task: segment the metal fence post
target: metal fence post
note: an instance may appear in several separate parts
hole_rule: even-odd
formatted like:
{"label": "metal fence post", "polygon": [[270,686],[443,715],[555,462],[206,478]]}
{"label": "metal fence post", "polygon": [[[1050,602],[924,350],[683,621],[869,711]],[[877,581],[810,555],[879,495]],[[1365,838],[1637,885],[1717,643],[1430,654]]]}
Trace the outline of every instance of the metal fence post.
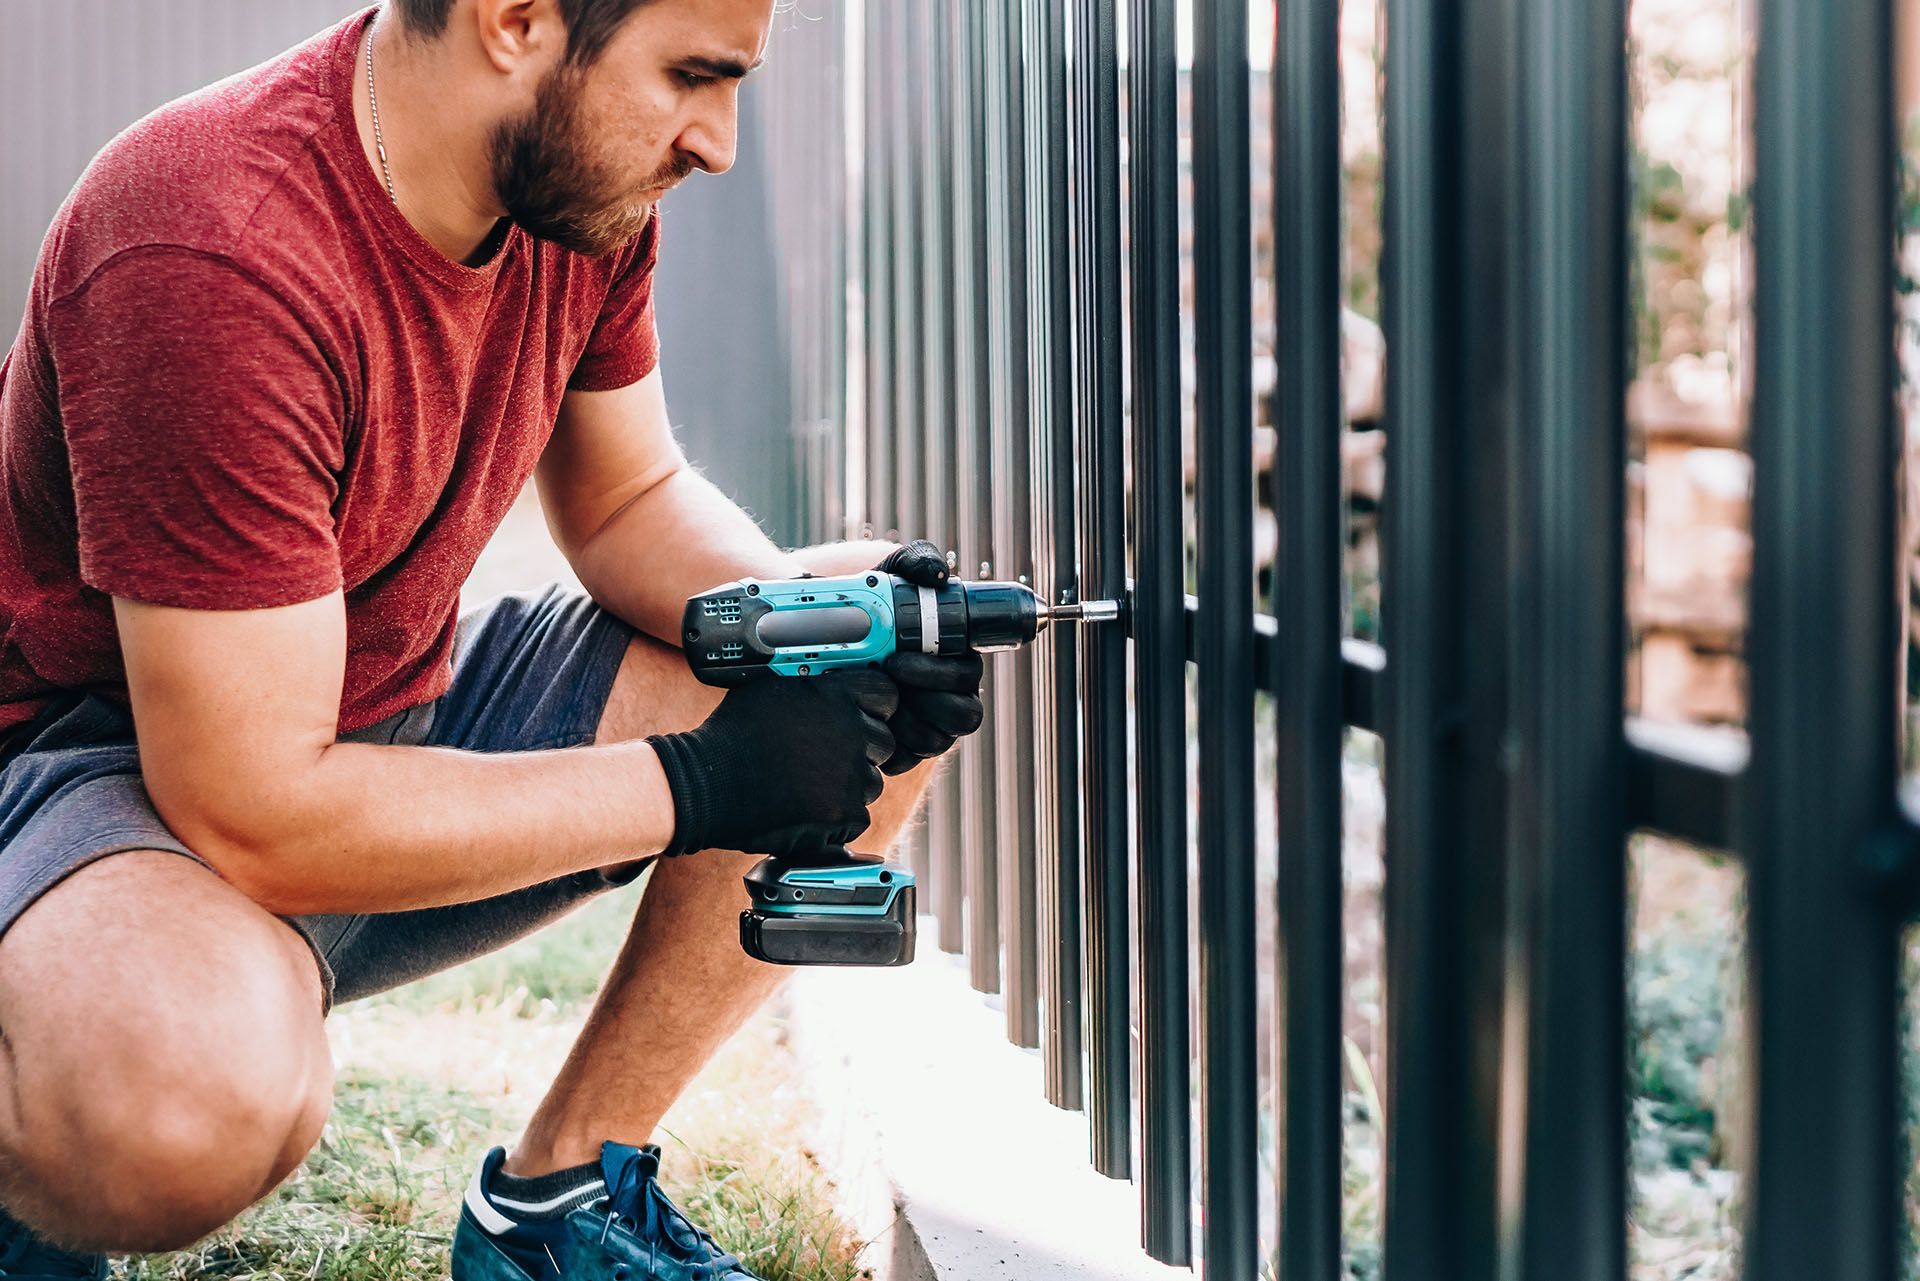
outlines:
{"label": "metal fence post", "polygon": [[1508,621],[1515,705],[1509,818],[1510,936],[1509,1063],[1526,1065],[1506,1078],[1523,1137],[1505,1147],[1520,1158],[1518,1221],[1507,1230],[1510,1276],[1615,1281],[1625,1274],[1626,1169],[1626,778],[1623,709],[1627,183],[1626,5],[1620,0],[1523,8],[1514,246],[1519,250],[1519,399],[1508,433],[1519,497]]}
{"label": "metal fence post", "polygon": [[1341,579],[1345,540],[1341,486],[1341,184],[1338,0],[1280,0],[1275,28],[1272,154],[1276,383],[1272,419],[1277,434],[1272,505],[1280,528],[1274,578],[1278,840],[1275,1056],[1280,1276],[1333,1276],[1341,1270],[1343,904],[1342,869],[1343,748]]}
{"label": "metal fence post", "polygon": [[[944,5],[943,11],[954,78],[951,157],[955,260],[953,301],[958,315],[956,353],[955,522],[951,544],[958,554],[957,576],[967,580],[992,576],[991,515],[995,498],[989,436],[993,407],[991,352],[987,138],[990,126],[981,102],[984,85],[984,9],[980,3]],[[991,781],[995,774],[995,743],[992,735],[973,735],[958,746],[955,772],[960,802],[970,981],[980,991],[997,992],[1000,986],[999,891]],[[983,676],[981,696],[991,709],[997,681],[991,669]]]}
{"label": "metal fence post", "polygon": [[[1081,207],[1075,230],[1078,332],[1075,431],[1079,444],[1079,594],[1081,599],[1120,598],[1125,594],[1125,558],[1120,241],[1119,122],[1116,12],[1111,0],[1075,0],[1070,58],[1076,74],[1078,127],[1069,157]],[[1119,628],[1092,628],[1080,637],[1083,823],[1090,1048],[1090,1116],[1094,1167],[1112,1177],[1131,1174],[1131,1048],[1128,922],[1128,860],[1125,638]]]}
{"label": "metal fence post", "polygon": [[1131,374],[1134,683],[1136,787],[1136,914],[1139,943],[1141,1178],[1143,1240],[1150,1255],[1170,1264],[1191,1263],[1191,1077],[1186,710],[1184,481],[1179,329],[1180,293],[1177,19],[1175,0],[1133,0],[1128,38],[1130,62],[1128,152]]}
{"label": "metal fence post", "polygon": [[915,69],[915,35],[910,5],[898,0],[874,0],[886,38],[878,56],[887,64],[880,80],[886,96],[879,106],[885,117],[886,210],[890,233],[890,308],[893,344],[887,363],[896,383],[888,390],[892,409],[893,521],[887,522],[909,536],[923,536],[929,527],[923,443],[928,429],[923,392],[926,363],[924,316],[912,301],[920,296],[928,268],[923,218],[925,170],[919,151],[919,128],[927,113],[925,84]]}
{"label": "metal fence post", "polygon": [[1383,321],[1388,345],[1388,428],[1392,445],[1384,510],[1382,616],[1388,663],[1385,737],[1389,866],[1385,889],[1387,1040],[1385,1269],[1399,1281],[1464,1281],[1496,1275],[1500,1200],[1498,1169],[1503,1020],[1506,694],[1505,591],[1514,494],[1505,436],[1513,398],[1513,258],[1506,234],[1513,204],[1512,125],[1515,0],[1389,0]]}
{"label": "metal fence post", "polygon": [[[1027,294],[1031,258],[1028,250],[1027,101],[1020,57],[1022,0],[994,0],[990,11],[988,101],[999,104],[993,115],[993,257],[990,272],[996,318],[996,395],[991,434],[994,473],[1001,479],[992,530],[997,575],[1032,584],[1037,581],[1032,542],[1032,479],[1028,432],[1031,416],[1028,356],[1032,339]],[[1038,941],[1036,849],[1034,652],[1030,646],[998,660],[996,743],[1001,920],[1008,1036],[1016,1045],[1039,1045]]]}
{"label": "metal fence post", "polygon": [[[1065,0],[1027,0],[1025,32],[1033,109],[1029,170],[1034,201],[1029,222],[1033,262],[1029,295],[1033,326],[1031,385],[1045,390],[1033,398],[1032,463],[1037,503],[1033,523],[1036,569],[1049,600],[1071,599],[1077,588],[1073,435],[1074,391],[1073,281],[1070,251],[1072,213],[1068,181],[1069,98]],[[1036,659],[1042,815],[1037,852],[1043,1034],[1047,1097],[1058,1106],[1078,1109],[1084,1100],[1082,976],[1077,644],[1071,628],[1045,636]]]}
{"label": "metal fence post", "polygon": [[1198,816],[1200,949],[1201,1189],[1206,1210],[1201,1251],[1210,1281],[1249,1281],[1258,1274],[1255,1121],[1258,1095],[1253,931],[1253,640],[1251,312],[1249,125],[1246,0],[1197,0],[1192,78],[1196,361],[1197,561],[1200,606],[1196,642],[1201,792]]}
{"label": "metal fence post", "polygon": [[1896,1028],[1897,922],[1885,889],[1868,870],[1886,850],[1914,851],[1893,829],[1897,738],[1896,483],[1899,457],[1893,407],[1893,122],[1891,5],[1880,3],[1801,4],[1762,0],[1756,73],[1754,547],[1750,651],[1752,762],[1739,838],[1748,860],[1752,1030],[1758,1077],[1756,1152],[1744,1262],[1752,1281],[1857,1281],[1895,1276],[1898,1204]]}
{"label": "metal fence post", "polygon": [[[941,0],[900,0],[916,32],[912,74],[920,81],[921,131],[914,157],[920,173],[920,233],[922,273],[918,291],[923,349],[919,414],[923,426],[924,528],[917,532],[944,546],[953,547],[956,521],[955,410],[959,373],[956,354],[954,208],[949,160],[952,147],[953,93],[948,28]],[[964,947],[964,882],[958,773],[949,764],[929,789],[928,820],[932,905],[938,919],[937,945],[943,951],[959,953]]]}

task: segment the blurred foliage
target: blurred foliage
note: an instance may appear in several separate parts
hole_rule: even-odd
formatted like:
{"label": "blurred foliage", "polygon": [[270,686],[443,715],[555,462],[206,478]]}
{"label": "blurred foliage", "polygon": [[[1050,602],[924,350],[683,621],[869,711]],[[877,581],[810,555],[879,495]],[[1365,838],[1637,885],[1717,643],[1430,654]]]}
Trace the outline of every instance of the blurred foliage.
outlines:
{"label": "blurred foliage", "polygon": [[1681,934],[1676,932],[1635,954],[1630,999],[1632,1095],[1630,1142],[1633,1169],[1642,1173],[1662,1168],[1690,1169],[1713,1158],[1715,1110],[1713,1070],[1725,1030],[1720,988],[1724,968],[1736,958],[1733,940],[1720,933]]}
{"label": "blurred foliage", "polygon": [[1638,0],[1631,6],[1629,52],[1632,128],[1630,229],[1634,240],[1630,297],[1635,367],[1642,376],[1665,381],[1688,400],[1734,400],[1745,313],[1741,282],[1747,278],[1747,156],[1743,98],[1749,52],[1737,0]]}

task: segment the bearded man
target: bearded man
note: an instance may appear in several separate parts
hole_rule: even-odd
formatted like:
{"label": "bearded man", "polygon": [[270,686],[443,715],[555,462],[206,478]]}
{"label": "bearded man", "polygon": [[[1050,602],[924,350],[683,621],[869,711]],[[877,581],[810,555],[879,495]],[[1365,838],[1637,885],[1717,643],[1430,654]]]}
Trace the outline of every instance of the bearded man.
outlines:
{"label": "bearded man", "polygon": [[[44,241],[22,330],[0,374],[0,1194],[0,1276],[104,1277],[104,1252],[177,1249],[227,1222],[286,1178],[321,1134],[333,1088],[324,1012],[504,945],[661,860],[580,1040],[522,1137],[488,1154],[467,1193],[452,1256],[455,1281],[588,1276],[718,1281],[750,1275],[659,1192],[651,1134],[668,1105],[783,973],[744,956],[735,935],[747,854],[892,842],[923,791],[928,761],[979,724],[979,659],[895,658],[885,672],[763,683],[721,696],[693,682],[674,643],[685,598],[724,580],[886,568],[933,586],[947,570],[932,546],[839,545],[785,554],[687,464],[669,431],[650,296],[662,194],[694,169],[723,173],[735,157],[738,86],[765,52],[772,0],[390,0],[262,66],[163,108],[111,143],[83,177]],[[585,595],[548,589],[457,616],[460,585],[530,475]]]}

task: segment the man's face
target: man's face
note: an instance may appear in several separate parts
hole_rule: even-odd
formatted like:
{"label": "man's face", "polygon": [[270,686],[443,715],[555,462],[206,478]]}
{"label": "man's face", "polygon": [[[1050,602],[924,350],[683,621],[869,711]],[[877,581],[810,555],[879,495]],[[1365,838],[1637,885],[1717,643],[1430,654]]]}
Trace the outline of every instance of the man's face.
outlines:
{"label": "man's face", "polygon": [[737,96],[741,78],[758,62],[768,37],[772,0],[648,0],[633,11],[600,54],[587,66],[563,60],[540,85],[533,108],[497,128],[492,147],[494,186],[508,215],[532,234],[584,254],[597,256],[616,250],[641,230],[660,196],[695,169],[721,174],[733,164],[737,134]]}

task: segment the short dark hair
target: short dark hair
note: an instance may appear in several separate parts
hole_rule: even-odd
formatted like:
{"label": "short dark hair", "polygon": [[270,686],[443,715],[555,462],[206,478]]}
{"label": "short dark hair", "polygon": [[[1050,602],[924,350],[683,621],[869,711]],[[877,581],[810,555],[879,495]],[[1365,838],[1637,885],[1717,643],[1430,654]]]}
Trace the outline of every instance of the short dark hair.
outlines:
{"label": "short dark hair", "polygon": [[[582,64],[592,62],[606,46],[628,15],[647,0],[559,0],[559,6],[568,30],[568,58]],[[414,33],[429,37],[438,36],[447,26],[455,0],[390,0],[404,26]]]}

